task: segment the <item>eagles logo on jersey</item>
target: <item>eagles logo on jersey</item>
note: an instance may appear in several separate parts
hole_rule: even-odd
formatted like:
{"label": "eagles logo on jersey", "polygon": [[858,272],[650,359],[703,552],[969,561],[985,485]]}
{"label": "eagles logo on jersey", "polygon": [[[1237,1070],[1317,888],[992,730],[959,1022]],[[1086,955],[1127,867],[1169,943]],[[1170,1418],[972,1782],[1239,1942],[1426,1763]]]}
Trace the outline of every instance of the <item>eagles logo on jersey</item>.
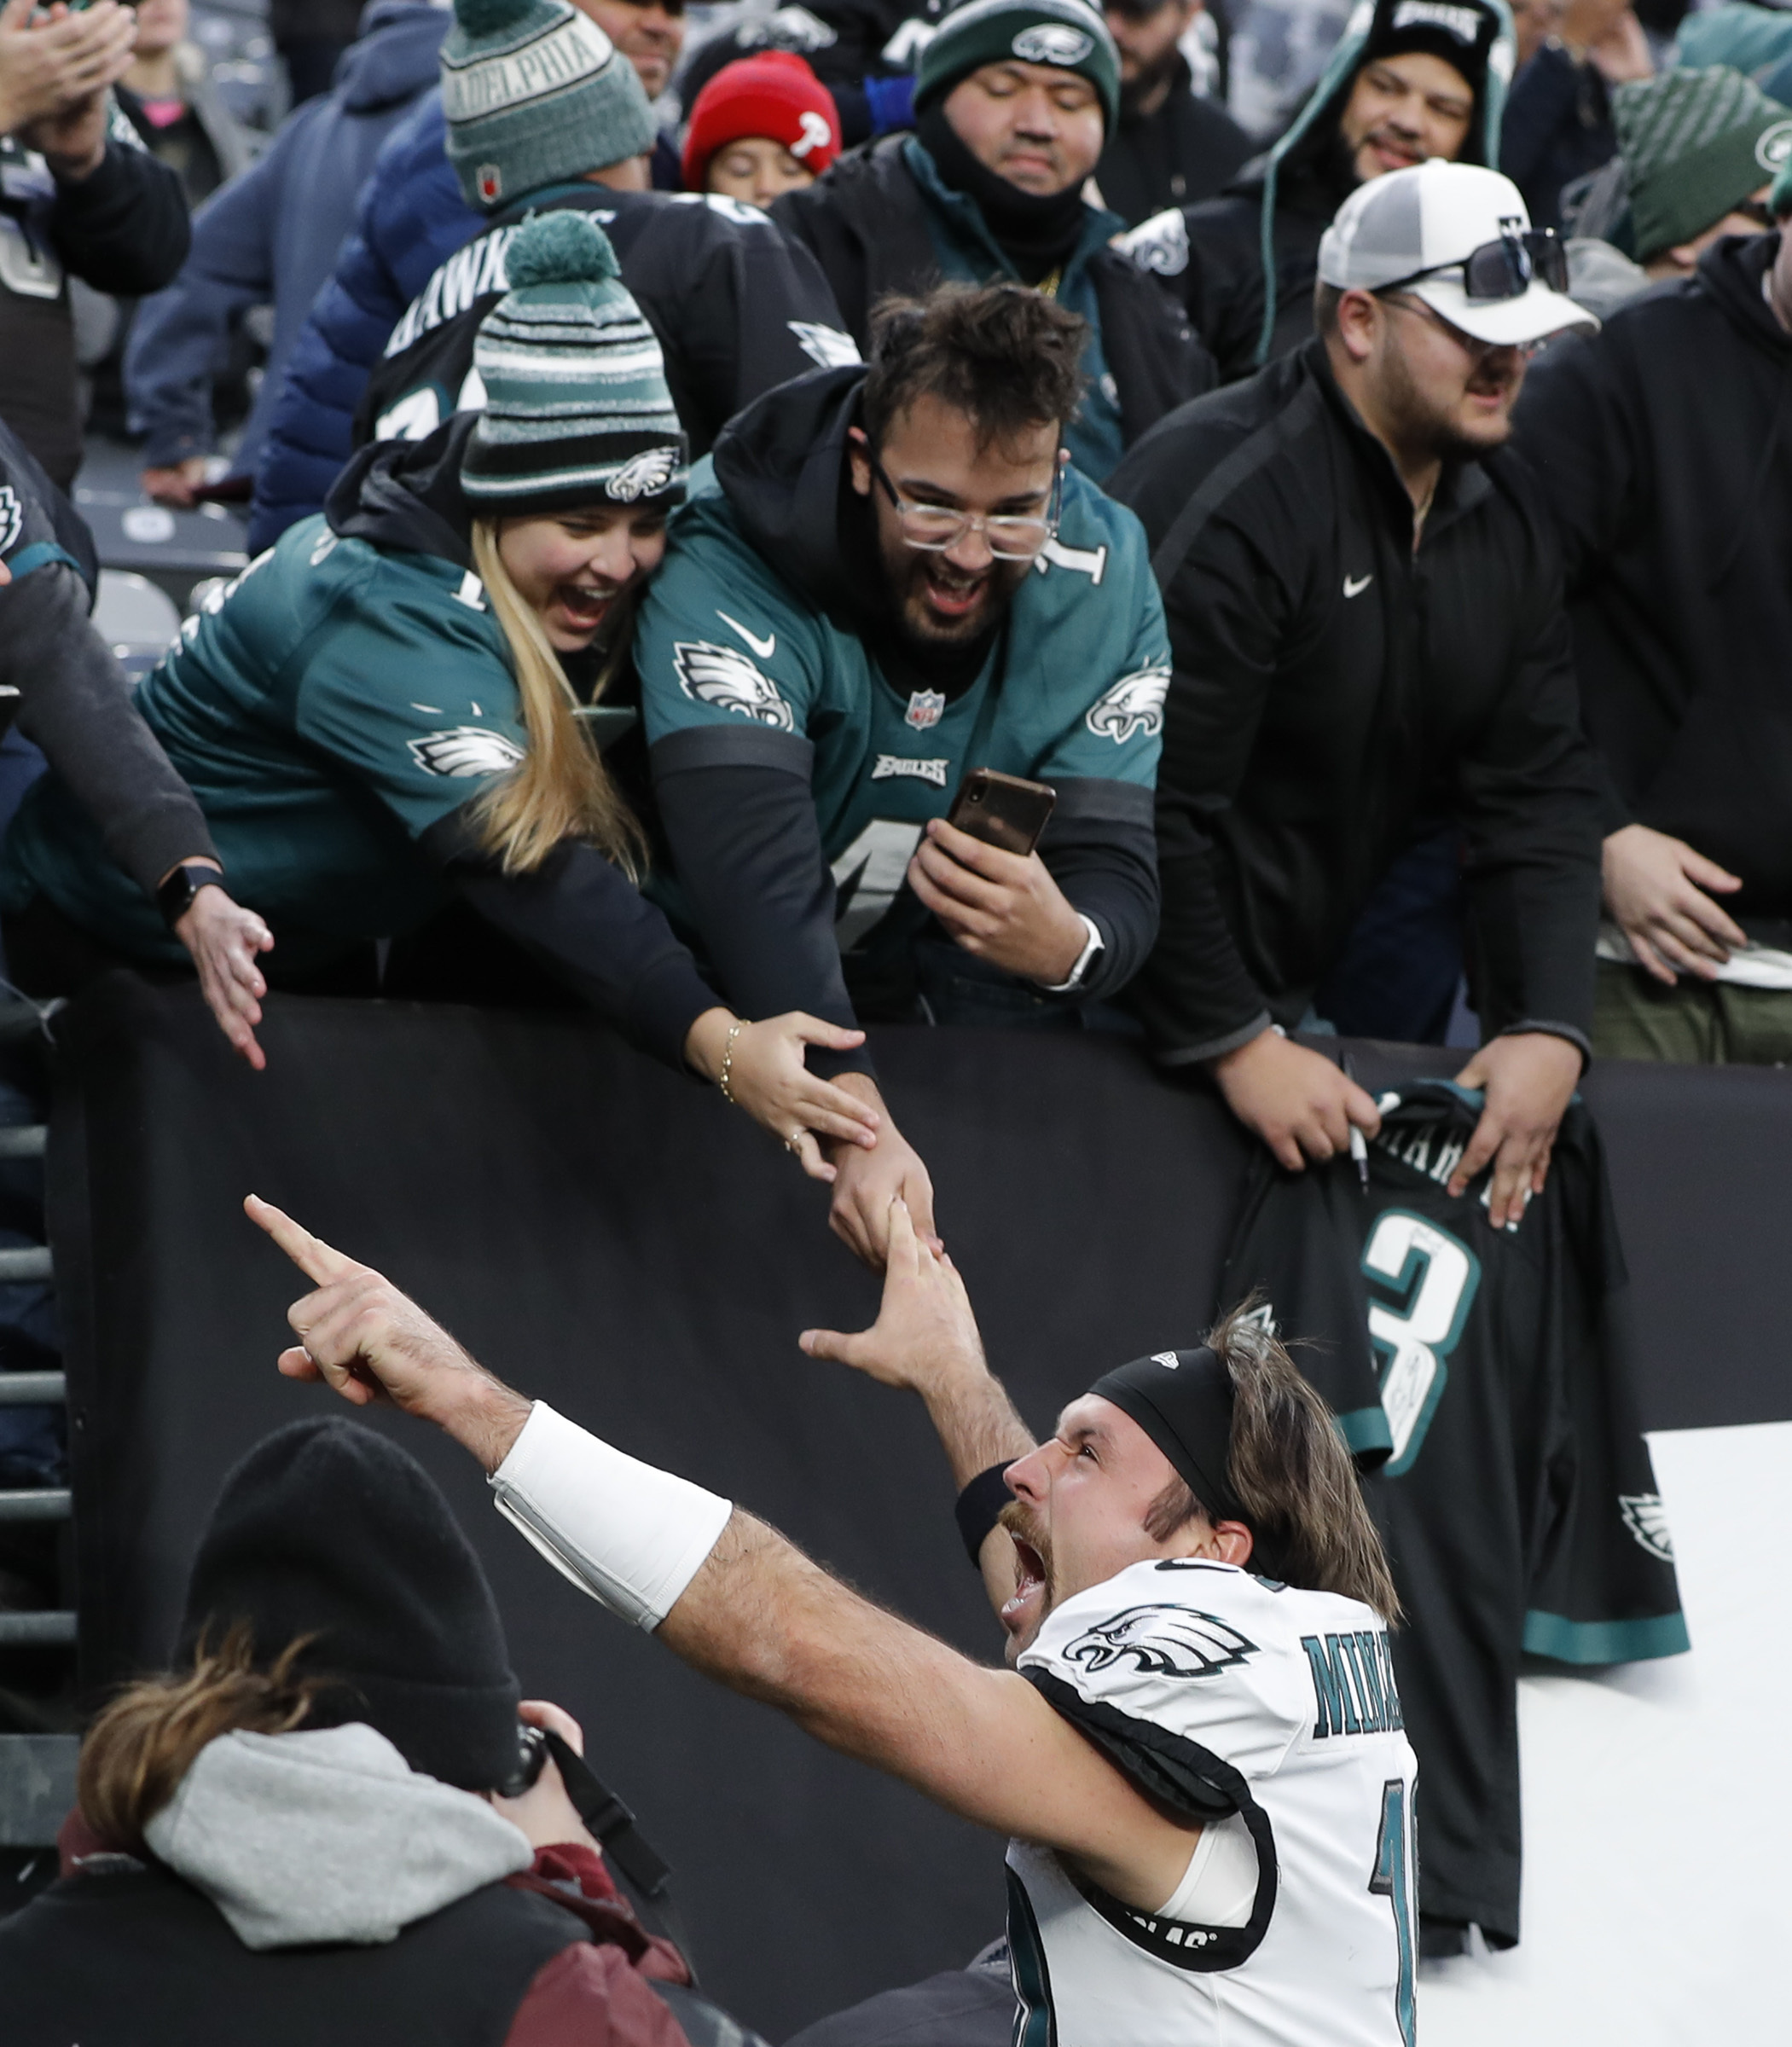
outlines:
{"label": "eagles logo on jersey", "polygon": [[794,729],[793,713],[775,687],[744,653],[705,641],[674,643],[674,657],[681,689],[693,700],[748,718],[751,722],[787,732]]}
{"label": "eagles logo on jersey", "polygon": [[0,486],[0,558],[9,552],[20,536],[23,525],[23,512],[16,492],[9,486]]}
{"label": "eagles logo on jersey", "polygon": [[1199,1679],[1244,1662],[1257,1651],[1257,1645],[1218,1616],[1180,1604],[1135,1605],[1089,1627],[1064,1648],[1062,1659],[1093,1673],[1128,1661],[1144,1675]]}
{"label": "eagles logo on jersey", "polygon": [[1122,745],[1140,734],[1153,738],[1163,732],[1163,707],[1171,674],[1168,664],[1151,666],[1120,679],[1087,711],[1086,720],[1089,732]]}
{"label": "eagles logo on jersey", "polygon": [[1187,269],[1190,250],[1187,226],[1180,210],[1170,210],[1155,216],[1118,239],[1116,245],[1141,267],[1160,276],[1179,276]]}
{"label": "eagles logo on jersey", "polygon": [[670,484],[680,467],[681,451],[675,444],[652,449],[626,462],[606,484],[606,495],[613,501],[628,504],[662,491]]}
{"label": "eagles logo on jersey", "polygon": [[479,727],[464,726],[409,741],[409,749],[420,767],[432,774],[447,777],[479,777],[508,771],[523,761],[523,751],[505,735]]}
{"label": "eagles logo on jersey", "polygon": [[1648,1553],[1663,1562],[1672,1563],[1675,1556],[1664,1505],[1658,1493],[1619,1496],[1619,1505],[1625,1524],[1636,1541]]}

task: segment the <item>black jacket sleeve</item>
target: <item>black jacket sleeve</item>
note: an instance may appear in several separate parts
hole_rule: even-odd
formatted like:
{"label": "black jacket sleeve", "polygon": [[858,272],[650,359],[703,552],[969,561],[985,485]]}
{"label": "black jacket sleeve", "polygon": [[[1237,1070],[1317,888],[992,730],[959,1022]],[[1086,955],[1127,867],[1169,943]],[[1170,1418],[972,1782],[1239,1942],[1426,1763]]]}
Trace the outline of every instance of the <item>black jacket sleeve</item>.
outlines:
{"label": "black jacket sleeve", "polygon": [[1273,677],[1289,607],[1279,582],[1267,573],[1243,535],[1221,519],[1211,519],[1163,592],[1173,659],[1156,798],[1156,834],[1162,903],[1158,941],[1139,989],[1140,1007],[1158,1060],[1179,1066],[1221,1056],[1260,1035],[1271,1023],[1270,1006],[1232,936],[1220,889],[1215,830],[1242,784]]}
{"label": "black jacket sleeve", "polygon": [[56,200],[50,215],[50,232],[59,255],[68,270],[96,290],[118,296],[141,297],[159,291],[173,281],[188,252],[191,224],[178,176],[136,144],[119,136],[120,116],[99,167],[79,182],[58,182]]}
{"label": "black jacket sleeve", "polygon": [[1095,923],[1104,942],[1076,995],[1084,1000],[1115,994],[1135,977],[1149,954],[1157,930],[1158,901],[1152,791],[1134,785],[1099,778],[1067,778],[1057,781],[1058,802],[1039,845],[1041,858],[1073,908]]}
{"label": "black jacket sleeve", "polygon": [[[813,749],[806,739],[763,733],[738,735],[756,742],[751,757],[728,763],[710,759],[716,739],[735,737],[702,728],[668,735],[652,749],[656,799],[679,876],[720,984],[742,1015],[758,1019],[799,1009],[846,1028],[857,1027],[835,939],[836,888],[823,854],[809,780]],[[873,1071],[867,1052],[837,1053],[810,1048],[809,1065],[829,1077],[843,1070]]]}
{"label": "black jacket sleeve", "polygon": [[625,875],[590,846],[565,842],[531,873],[506,877],[492,857],[478,847],[471,818],[463,809],[423,834],[423,851],[438,863],[476,912],[539,960],[638,1047],[677,1070],[687,1071],[682,1052],[691,1026],[703,1012],[719,1005],[658,908],[643,897]]}
{"label": "black jacket sleeve", "polygon": [[[1515,442],[1554,525],[1563,554],[1567,600],[1570,604],[1588,595],[1616,550],[1630,544],[1640,525],[1652,516],[1654,480],[1642,475],[1638,439],[1628,416],[1630,393],[1615,351],[1604,341],[1569,340],[1559,344],[1528,372],[1515,416]],[[1635,821],[1603,757],[1598,762],[1602,831],[1609,835]]]}
{"label": "black jacket sleeve", "polygon": [[1537,1027],[1569,1037],[1590,1057],[1594,968],[1600,902],[1600,774],[1590,746],[1580,734],[1568,628],[1556,582],[1512,686],[1459,771],[1467,843],[1468,964],[1470,989],[1485,1036]]}
{"label": "black jacket sleeve", "polygon": [[92,543],[66,501],[13,436],[0,428],[0,480],[12,503],[0,502],[0,549],[14,578],[0,589],[0,682],[20,690],[20,726],[93,819],[110,856],[152,897],[160,877],[185,858],[217,855],[203,814],[132,702],[128,685],[110,650],[88,618],[89,589],[83,573]]}

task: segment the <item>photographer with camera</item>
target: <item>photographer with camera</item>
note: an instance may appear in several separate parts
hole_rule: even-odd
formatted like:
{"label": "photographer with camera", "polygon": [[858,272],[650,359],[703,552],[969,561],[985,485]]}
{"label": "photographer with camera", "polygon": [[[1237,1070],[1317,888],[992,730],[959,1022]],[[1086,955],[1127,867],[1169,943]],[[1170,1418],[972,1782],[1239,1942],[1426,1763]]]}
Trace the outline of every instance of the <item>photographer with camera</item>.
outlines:
{"label": "photographer with camera", "polygon": [[187,254],[189,239],[187,209],[178,176],[148,154],[110,90],[130,67],[137,29],[133,9],[108,0],[76,12],[60,3],[43,10],[31,0],[8,0],[0,9],[0,357],[9,367],[0,390],[0,414],[61,489],[69,488],[81,460],[82,409],[67,279],[72,276],[110,296],[142,297],[171,282]]}
{"label": "photographer with camera", "polygon": [[82,1745],[76,1808],[61,1833],[62,1879],[0,1926],[9,2047],[66,2047],[70,2039],[182,2043],[182,2047],[329,2039],[334,2047],[763,2047],[695,1992],[681,1951],[643,1926],[579,1810],[608,1796],[583,1768],[578,1725],[557,1705],[519,1699],[501,1618],[479,1562],[437,1486],[409,1455],[368,1429],[333,1418],[298,1421],[264,1438],[228,1476],[194,1559],[173,1670],[130,1685],[100,1713]]}

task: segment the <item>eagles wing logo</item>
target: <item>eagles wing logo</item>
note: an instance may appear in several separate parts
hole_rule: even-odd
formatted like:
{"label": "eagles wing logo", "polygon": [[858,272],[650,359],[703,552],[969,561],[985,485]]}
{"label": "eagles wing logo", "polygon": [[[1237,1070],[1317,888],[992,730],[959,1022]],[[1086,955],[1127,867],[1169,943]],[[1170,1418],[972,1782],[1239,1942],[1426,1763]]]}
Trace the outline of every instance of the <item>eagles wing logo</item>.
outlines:
{"label": "eagles wing logo", "polygon": [[1620,1497],[1619,1504],[1623,1520],[1633,1537],[1648,1553],[1663,1562],[1673,1563],[1674,1554],[1664,1505],[1659,1493]]}
{"label": "eagles wing logo", "polygon": [[1040,23],[1026,29],[1015,37],[1011,46],[1014,55],[1024,61],[1069,68],[1082,61],[1095,46],[1092,37],[1079,29],[1064,24]]}
{"label": "eagles wing logo", "polygon": [[1093,1675],[1128,1660],[1145,1675],[1195,1679],[1210,1677],[1258,1653],[1258,1646],[1217,1616],[1179,1604],[1148,1604],[1130,1608],[1084,1631],[1062,1651],[1065,1662],[1080,1665]]}
{"label": "eagles wing logo", "polygon": [[479,727],[464,726],[409,741],[409,749],[422,769],[438,776],[463,778],[484,776],[509,771],[524,759],[523,751],[505,735]]}
{"label": "eagles wing logo", "polygon": [[1186,224],[1180,210],[1171,210],[1149,218],[1137,228],[1116,239],[1116,246],[1143,269],[1163,277],[1180,275],[1187,268],[1190,247]]}
{"label": "eagles wing logo", "polygon": [[1141,734],[1153,737],[1163,732],[1163,709],[1171,674],[1168,665],[1149,667],[1121,679],[1087,711],[1086,723],[1093,734],[1110,738],[1118,745]]}
{"label": "eagles wing logo", "polygon": [[628,503],[659,492],[669,484],[679,465],[680,451],[675,445],[654,448],[630,460],[606,482],[606,495],[613,501]]}
{"label": "eagles wing logo", "polygon": [[690,699],[779,730],[792,731],[795,728],[792,712],[774,686],[742,652],[702,641],[693,643],[675,643],[674,656],[681,686]]}
{"label": "eagles wing logo", "polygon": [[0,558],[9,553],[20,536],[23,524],[22,508],[16,493],[10,485],[0,487]]}

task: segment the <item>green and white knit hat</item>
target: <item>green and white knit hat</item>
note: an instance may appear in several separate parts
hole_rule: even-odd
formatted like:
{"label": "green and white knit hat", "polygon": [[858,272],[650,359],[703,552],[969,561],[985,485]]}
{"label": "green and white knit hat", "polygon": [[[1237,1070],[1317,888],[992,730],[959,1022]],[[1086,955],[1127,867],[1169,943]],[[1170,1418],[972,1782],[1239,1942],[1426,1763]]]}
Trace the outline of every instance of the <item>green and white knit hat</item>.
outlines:
{"label": "green and white knit hat", "polygon": [[1761,187],[1771,185],[1792,154],[1792,110],[1769,98],[1745,76],[1726,66],[1671,69],[1616,90],[1612,116],[1630,187],[1633,253],[1643,263],[1675,246],[1694,241]]}
{"label": "green and white knit hat", "polygon": [[918,112],[945,96],[962,79],[985,66],[1012,59],[1063,68],[1087,78],[1099,94],[1107,130],[1111,132],[1118,119],[1119,61],[1114,41],[1100,13],[1084,0],[966,0],[945,15],[922,52],[916,67],[914,103]]}
{"label": "green and white knit hat", "polygon": [[606,235],[585,212],[561,211],[530,217],[514,234],[504,257],[510,289],[482,322],[475,342],[474,365],[486,392],[486,406],[465,447],[461,488],[477,511],[531,517],[598,504],[672,506],[682,501],[687,474],[687,445],[666,385],[660,345],[619,277],[616,255]]}
{"label": "green and white knit hat", "polygon": [[446,150],[470,205],[490,212],[556,182],[569,181],[652,149],[657,126],[637,72],[592,20],[562,0],[454,0],[454,22],[444,41],[440,61],[444,106],[448,125]]}

